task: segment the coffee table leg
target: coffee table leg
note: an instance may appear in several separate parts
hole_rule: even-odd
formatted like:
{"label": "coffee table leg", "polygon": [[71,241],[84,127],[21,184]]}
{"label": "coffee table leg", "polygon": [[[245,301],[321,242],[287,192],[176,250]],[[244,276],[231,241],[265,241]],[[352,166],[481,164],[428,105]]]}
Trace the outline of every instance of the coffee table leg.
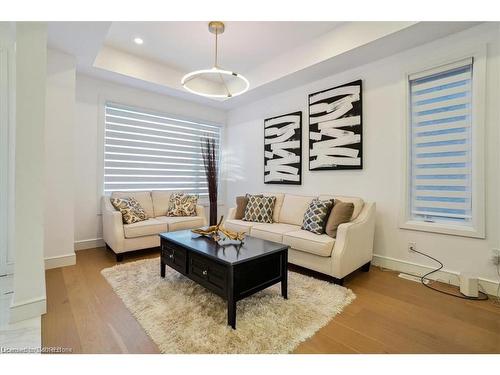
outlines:
{"label": "coffee table leg", "polygon": [[229,325],[234,329],[236,329],[236,303],[233,298],[227,301],[228,311],[228,325]]}
{"label": "coffee table leg", "polygon": [[165,272],[166,264],[162,261],[161,260],[160,269],[160,273],[162,278],[166,277],[165,276]]}
{"label": "coffee table leg", "polygon": [[236,329],[236,301],[234,297],[234,270],[232,266],[229,266],[228,271],[227,300],[227,304],[228,324],[234,329]]}
{"label": "coffee table leg", "polygon": [[281,293],[284,299],[288,299],[287,286],[288,277],[288,273],[287,269],[288,269],[287,255],[287,251],[286,251],[282,253],[282,259],[281,257],[282,265],[282,270],[281,289]]}

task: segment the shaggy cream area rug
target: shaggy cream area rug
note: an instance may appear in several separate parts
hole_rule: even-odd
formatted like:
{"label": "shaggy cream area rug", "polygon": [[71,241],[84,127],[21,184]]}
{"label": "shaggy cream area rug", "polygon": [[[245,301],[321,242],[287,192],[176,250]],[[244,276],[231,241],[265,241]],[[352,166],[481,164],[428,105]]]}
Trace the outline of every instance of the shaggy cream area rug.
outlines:
{"label": "shaggy cream area rug", "polygon": [[166,276],[163,280],[160,276],[159,258],[138,261],[116,266],[102,270],[102,274],[155,343],[163,353],[288,353],[326,324],[356,297],[351,290],[340,286],[293,272],[289,272],[288,285],[288,301],[281,297],[279,283],[238,302],[236,331],[227,325],[227,313],[225,301],[174,270],[166,266]]}

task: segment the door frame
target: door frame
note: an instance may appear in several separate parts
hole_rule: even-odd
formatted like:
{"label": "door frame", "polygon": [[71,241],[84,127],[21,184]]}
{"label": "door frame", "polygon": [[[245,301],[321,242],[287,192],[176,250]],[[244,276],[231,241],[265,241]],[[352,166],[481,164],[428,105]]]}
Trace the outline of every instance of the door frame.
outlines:
{"label": "door frame", "polygon": [[12,274],[14,262],[13,256],[12,217],[13,213],[12,194],[12,168],[13,162],[12,157],[13,153],[12,142],[14,138],[13,131],[13,110],[11,105],[13,100],[13,93],[11,89],[14,87],[12,80],[13,76],[13,54],[11,45],[0,40],[0,276]]}

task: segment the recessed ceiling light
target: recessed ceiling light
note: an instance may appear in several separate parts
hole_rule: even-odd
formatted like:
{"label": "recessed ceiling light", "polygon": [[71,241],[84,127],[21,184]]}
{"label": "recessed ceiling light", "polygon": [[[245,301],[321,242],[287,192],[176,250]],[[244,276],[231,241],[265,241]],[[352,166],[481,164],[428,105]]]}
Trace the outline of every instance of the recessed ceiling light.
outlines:
{"label": "recessed ceiling light", "polygon": [[144,43],[143,39],[139,38],[140,37],[135,37],[134,40],[135,43],[139,45],[142,45]]}

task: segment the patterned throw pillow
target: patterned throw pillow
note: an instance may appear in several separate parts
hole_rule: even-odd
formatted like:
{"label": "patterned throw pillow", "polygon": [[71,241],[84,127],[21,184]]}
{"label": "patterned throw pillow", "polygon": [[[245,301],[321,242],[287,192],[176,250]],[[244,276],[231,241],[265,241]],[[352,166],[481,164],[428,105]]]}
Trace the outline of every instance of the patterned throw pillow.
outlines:
{"label": "patterned throw pillow", "polygon": [[124,224],[131,224],[149,219],[146,213],[142,207],[135,198],[129,197],[125,197],[123,198],[111,198],[110,200],[112,204],[116,209],[120,211],[122,215],[122,219]]}
{"label": "patterned throw pillow", "polygon": [[[236,208],[234,216],[234,219],[241,220],[242,220],[245,214],[246,207],[248,203],[249,199],[249,197],[252,195],[247,193],[245,196],[237,196],[236,199]],[[262,197],[263,195],[261,194],[257,194],[259,195],[253,195],[255,196]]]}
{"label": "patterned throw pillow", "polygon": [[191,195],[183,193],[171,193],[167,210],[167,216],[175,217],[192,216],[196,216],[196,208],[198,199],[198,195]]}
{"label": "patterned throw pillow", "polygon": [[304,215],[304,220],[301,229],[309,231],[316,234],[324,234],[325,222],[327,219],[333,204],[332,200],[323,201],[316,198],[311,201],[309,206]]}
{"label": "patterned throw pillow", "polygon": [[246,207],[244,216],[242,220],[246,221],[250,221],[264,223],[273,223],[273,213],[276,197],[274,196],[264,196],[248,195],[248,202]]}

